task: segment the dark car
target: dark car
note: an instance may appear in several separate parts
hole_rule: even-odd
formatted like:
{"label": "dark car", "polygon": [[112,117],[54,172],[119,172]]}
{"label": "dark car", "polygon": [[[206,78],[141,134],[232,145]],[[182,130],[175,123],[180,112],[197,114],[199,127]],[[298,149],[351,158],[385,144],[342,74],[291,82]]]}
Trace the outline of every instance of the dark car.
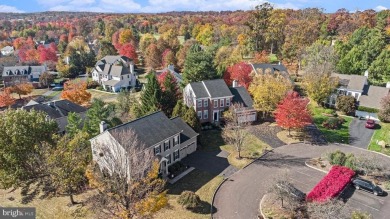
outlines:
{"label": "dark car", "polygon": [[300,201],[304,201],[306,198],[306,194],[301,191],[293,186],[292,184],[288,183],[278,183],[275,185],[284,190],[289,194],[293,196],[296,200]]}
{"label": "dark car", "polygon": [[373,129],[375,126],[375,121],[370,119],[366,121],[365,127],[371,129]]}
{"label": "dark car", "polygon": [[372,182],[361,178],[356,178],[352,180],[352,183],[357,190],[359,190],[361,189],[372,193],[377,196],[379,195],[383,195],[383,191],[380,187],[376,185]]}

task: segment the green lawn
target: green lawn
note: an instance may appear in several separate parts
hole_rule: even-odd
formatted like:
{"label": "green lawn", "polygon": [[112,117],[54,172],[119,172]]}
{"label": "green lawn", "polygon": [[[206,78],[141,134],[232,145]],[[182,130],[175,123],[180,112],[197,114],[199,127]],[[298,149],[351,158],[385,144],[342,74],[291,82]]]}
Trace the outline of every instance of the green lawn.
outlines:
{"label": "green lawn", "polygon": [[210,130],[208,131],[204,131],[201,133],[200,142],[202,146],[202,150],[209,151],[222,150],[226,151],[230,154],[228,157],[228,162],[232,165],[238,168],[242,168],[257,158],[260,157],[265,149],[270,149],[271,147],[254,136],[255,135],[249,134],[245,140],[241,152],[241,159],[238,159],[238,153],[233,145],[229,145],[225,142],[221,136],[221,131],[217,130]]}
{"label": "green lawn", "polygon": [[349,142],[349,126],[352,120],[354,120],[350,117],[348,117],[342,116],[345,120],[340,129],[333,130],[331,129],[327,129],[322,126],[322,123],[328,119],[329,117],[325,115],[323,115],[323,113],[327,114],[331,114],[333,110],[329,109],[325,109],[321,107],[317,106],[310,105],[309,107],[312,113],[314,123],[322,133],[327,141],[331,143],[344,143],[348,144]]}
{"label": "green lawn", "polygon": [[117,97],[117,94],[113,93],[103,92],[97,90],[89,89],[88,88],[88,93],[89,91],[92,95],[91,99],[96,98],[100,99],[106,102],[115,102]]}
{"label": "green lawn", "polygon": [[368,148],[370,150],[371,150],[383,153],[387,155],[390,155],[390,148],[383,148],[375,142],[380,141],[384,141],[389,143],[390,139],[390,123],[380,123],[381,128],[376,130],[375,131],[373,135],[372,139]]}

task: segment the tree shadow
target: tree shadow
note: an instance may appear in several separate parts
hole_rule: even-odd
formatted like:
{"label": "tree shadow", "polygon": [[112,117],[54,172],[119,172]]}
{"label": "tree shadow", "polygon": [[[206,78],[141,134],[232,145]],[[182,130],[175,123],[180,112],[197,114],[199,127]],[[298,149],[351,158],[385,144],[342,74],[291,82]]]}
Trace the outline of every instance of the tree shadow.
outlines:
{"label": "tree shadow", "polygon": [[55,193],[55,189],[54,189],[49,181],[44,179],[34,179],[36,180],[31,180],[21,187],[21,197],[22,195],[21,202],[23,204],[27,204],[34,200],[35,198],[44,199],[53,196]]}

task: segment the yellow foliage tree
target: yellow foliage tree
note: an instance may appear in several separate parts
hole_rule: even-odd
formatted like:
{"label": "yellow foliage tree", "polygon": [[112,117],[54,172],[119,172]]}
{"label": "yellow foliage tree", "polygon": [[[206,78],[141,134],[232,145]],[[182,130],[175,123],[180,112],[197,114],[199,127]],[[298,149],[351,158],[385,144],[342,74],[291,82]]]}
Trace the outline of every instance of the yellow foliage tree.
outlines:
{"label": "yellow foliage tree", "polygon": [[308,95],[310,99],[314,100],[315,102],[320,103],[326,100],[336,88],[338,84],[338,78],[333,78],[330,73],[322,73],[324,74],[316,73],[308,73],[304,75],[303,82],[302,84]]}
{"label": "yellow foliage tree", "polygon": [[32,84],[28,83],[19,83],[21,84],[17,84],[11,87],[11,92],[14,93],[15,93],[19,95],[19,99],[21,99],[21,95],[27,95],[31,93],[33,91],[34,87],[33,88]]}
{"label": "yellow foliage tree", "polygon": [[82,82],[78,80],[72,80],[74,81],[69,81],[65,83],[64,89],[61,94],[61,99],[66,99],[74,103],[82,105],[86,104],[90,101],[91,97],[91,92],[90,94],[87,90],[87,84],[86,82]]}
{"label": "yellow foliage tree", "polygon": [[279,73],[275,73],[273,74],[266,71],[264,73],[257,70],[258,74],[254,76],[252,83],[249,87],[249,91],[253,97],[254,103],[254,108],[259,111],[262,112],[264,117],[268,115],[275,110],[278,104],[285,96],[287,92],[293,89],[292,82],[281,74]]}
{"label": "yellow foliage tree", "polygon": [[196,36],[196,40],[200,42],[202,45],[209,46],[213,43],[214,31],[212,25],[209,23],[206,24],[201,26],[200,29],[199,33]]}
{"label": "yellow foliage tree", "polygon": [[129,29],[124,29],[126,30],[122,30],[119,35],[119,43],[121,44],[125,44],[131,42],[131,41],[133,38],[133,34],[131,30]]}

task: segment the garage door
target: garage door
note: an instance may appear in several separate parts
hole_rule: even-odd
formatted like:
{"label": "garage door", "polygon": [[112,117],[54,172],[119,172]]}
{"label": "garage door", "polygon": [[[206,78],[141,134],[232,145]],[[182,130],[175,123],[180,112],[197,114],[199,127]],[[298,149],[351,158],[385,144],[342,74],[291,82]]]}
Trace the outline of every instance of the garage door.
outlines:
{"label": "garage door", "polygon": [[180,149],[180,158],[183,158],[187,156],[187,155],[192,153],[196,151],[196,146],[194,141],[193,143],[192,143],[189,145],[185,147]]}

